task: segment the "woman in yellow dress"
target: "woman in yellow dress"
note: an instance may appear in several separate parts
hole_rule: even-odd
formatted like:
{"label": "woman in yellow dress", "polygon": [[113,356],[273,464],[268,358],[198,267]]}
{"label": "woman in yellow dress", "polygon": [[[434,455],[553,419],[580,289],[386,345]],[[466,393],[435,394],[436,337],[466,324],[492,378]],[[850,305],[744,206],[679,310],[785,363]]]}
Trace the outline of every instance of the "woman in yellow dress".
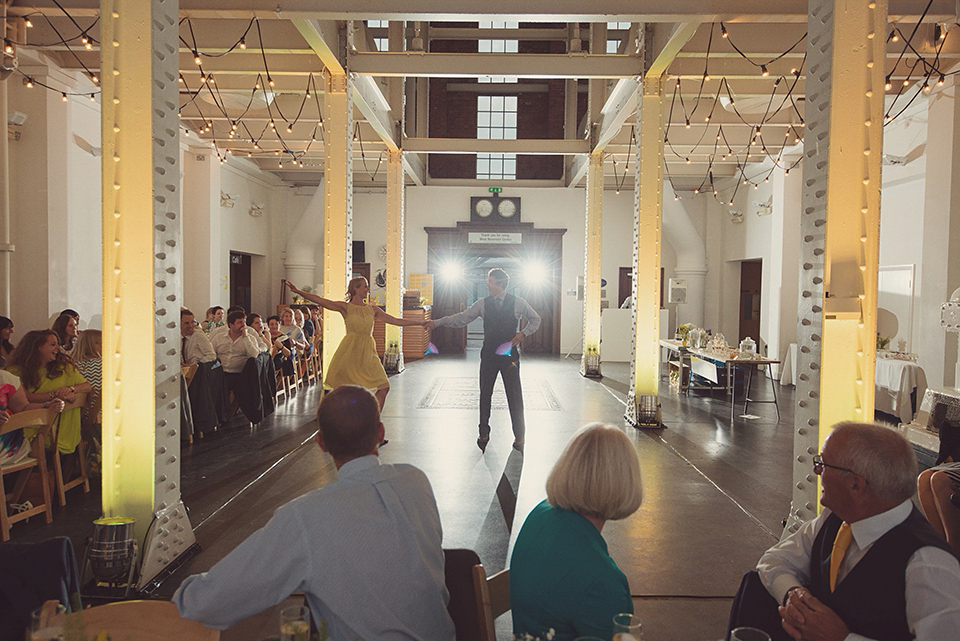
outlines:
{"label": "woman in yellow dress", "polygon": [[358,385],[374,391],[382,411],[390,386],[384,369],[376,350],[376,344],[372,334],[375,320],[398,326],[425,325],[428,321],[397,318],[386,313],[375,305],[369,305],[365,301],[370,289],[367,279],[363,277],[352,278],[349,283],[345,301],[334,301],[300,290],[287,280],[287,285],[292,292],[329,310],[338,312],[344,317],[346,332],[331,360],[325,377],[324,386],[331,389],[344,385]]}

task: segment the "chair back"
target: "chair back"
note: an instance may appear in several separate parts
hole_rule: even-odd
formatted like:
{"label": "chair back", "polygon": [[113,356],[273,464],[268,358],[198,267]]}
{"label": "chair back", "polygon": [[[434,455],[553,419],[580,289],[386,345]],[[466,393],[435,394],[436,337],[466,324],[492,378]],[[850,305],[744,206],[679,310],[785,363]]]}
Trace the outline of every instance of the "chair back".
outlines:
{"label": "chair back", "polygon": [[509,568],[488,577],[483,566],[479,564],[473,567],[473,574],[481,641],[496,641],[495,619],[510,610]]}
{"label": "chair back", "polygon": [[198,362],[193,364],[182,368],[182,373],[187,386],[189,386],[193,379],[199,367]]}
{"label": "chair back", "polygon": [[58,415],[57,412],[51,409],[36,409],[12,414],[8,421],[0,427],[0,435],[28,427],[37,427],[52,426]]}
{"label": "chair back", "polygon": [[98,634],[106,632],[113,639],[134,639],[138,641],[167,641],[174,638],[180,641],[217,641],[221,635],[219,631],[210,629],[199,623],[182,618],[173,602],[156,600],[134,600],[113,603],[88,609],[68,615],[67,622],[68,627],[75,620],[81,621],[87,638],[95,638]]}
{"label": "chair back", "polygon": [[472,549],[444,549],[445,567],[445,582],[449,595],[447,609],[455,626],[457,641],[482,641],[479,624],[476,591],[474,586],[473,567],[481,563],[479,557]]}

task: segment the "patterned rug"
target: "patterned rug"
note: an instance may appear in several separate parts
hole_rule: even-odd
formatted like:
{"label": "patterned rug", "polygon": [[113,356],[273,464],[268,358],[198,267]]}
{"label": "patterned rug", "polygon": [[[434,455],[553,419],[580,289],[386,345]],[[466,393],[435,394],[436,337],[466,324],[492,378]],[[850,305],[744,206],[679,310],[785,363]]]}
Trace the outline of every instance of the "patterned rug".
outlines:
{"label": "patterned rug", "polygon": [[[477,376],[471,377],[436,377],[429,390],[416,407],[426,409],[479,409],[479,380]],[[562,407],[547,380],[536,378],[523,378],[522,383],[524,407],[525,411],[562,411]],[[508,405],[502,383],[498,378],[492,397],[492,410],[508,410]]]}

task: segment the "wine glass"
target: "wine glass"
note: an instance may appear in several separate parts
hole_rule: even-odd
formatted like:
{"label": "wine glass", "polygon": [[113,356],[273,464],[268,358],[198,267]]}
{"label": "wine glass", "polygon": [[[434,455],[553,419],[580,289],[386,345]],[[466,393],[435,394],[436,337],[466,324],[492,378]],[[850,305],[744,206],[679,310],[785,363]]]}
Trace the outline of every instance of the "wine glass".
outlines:
{"label": "wine glass", "polygon": [[642,641],[642,625],[638,616],[630,613],[621,613],[613,616],[613,641]]}
{"label": "wine glass", "polygon": [[63,628],[66,616],[66,607],[55,600],[45,601],[43,606],[31,612],[30,627],[30,641],[55,641],[63,638]]}
{"label": "wine glass", "polygon": [[309,608],[305,606],[292,606],[283,609],[280,613],[280,641],[309,641],[311,621]]}
{"label": "wine glass", "polygon": [[731,641],[771,641],[770,635],[764,631],[753,627],[739,627],[732,630],[730,637]]}

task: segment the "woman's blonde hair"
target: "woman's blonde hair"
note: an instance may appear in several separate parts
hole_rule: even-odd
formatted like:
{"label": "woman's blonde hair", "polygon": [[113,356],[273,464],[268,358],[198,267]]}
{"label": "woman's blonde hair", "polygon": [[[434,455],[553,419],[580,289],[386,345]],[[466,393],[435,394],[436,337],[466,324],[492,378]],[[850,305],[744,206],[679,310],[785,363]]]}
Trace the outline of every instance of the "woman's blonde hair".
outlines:
{"label": "woman's blonde hair", "polygon": [[362,276],[351,279],[349,282],[345,298],[347,302],[351,301],[357,290],[362,283],[367,283],[367,279]]}
{"label": "woman's blonde hair", "polygon": [[600,423],[592,423],[581,428],[568,444],[554,466],[547,480],[546,488],[548,501],[552,506],[562,508],[582,515],[608,520],[623,519],[635,512],[641,505],[643,496],[641,472],[636,450],[629,438],[618,427]]}
{"label": "woman's blonde hair", "polygon": [[91,359],[99,359],[103,356],[101,352],[102,348],[98,349],[97,345],[102,343],[102,334],[101,330],[93,329],[88,329],[81,333],[73,350],[71,355],[75,362]]}

